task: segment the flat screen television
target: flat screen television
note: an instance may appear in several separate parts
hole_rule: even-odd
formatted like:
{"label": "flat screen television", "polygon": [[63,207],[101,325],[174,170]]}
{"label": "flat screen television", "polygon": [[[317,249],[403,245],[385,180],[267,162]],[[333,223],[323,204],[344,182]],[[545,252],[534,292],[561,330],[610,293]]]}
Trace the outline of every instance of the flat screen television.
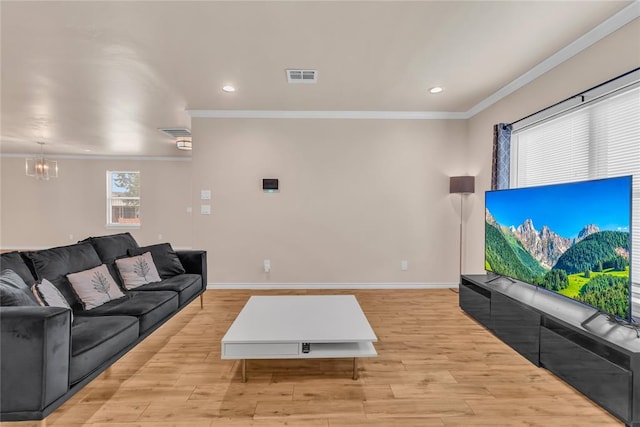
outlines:
{"label": "flat screen television", "polygon": [[632,322],[630,294],[632,176],[620,177],[533,187],[488,191],[485,196],[485,269],[490,272],[535,285],[588,305],[617,318]]}

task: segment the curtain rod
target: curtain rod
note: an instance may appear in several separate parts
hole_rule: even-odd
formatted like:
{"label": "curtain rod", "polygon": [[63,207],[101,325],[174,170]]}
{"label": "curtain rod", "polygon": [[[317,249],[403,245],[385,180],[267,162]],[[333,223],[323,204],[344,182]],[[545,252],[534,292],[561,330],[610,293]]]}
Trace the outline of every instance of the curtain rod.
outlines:
{"label": "curtain rod", "polygon": [[582,97],[583,102],[585,94],[626,76],[640,70],[640,67],[636,67],[638,68],[633,69],[618,76],[608,80],[590,88],[579,93],[562,100],[550,106],[544,108],[534,113],[528,115],[506,125],[510,126],[532,117],[545,111],[555,107],[561,104],[570,100],[578,97]]}

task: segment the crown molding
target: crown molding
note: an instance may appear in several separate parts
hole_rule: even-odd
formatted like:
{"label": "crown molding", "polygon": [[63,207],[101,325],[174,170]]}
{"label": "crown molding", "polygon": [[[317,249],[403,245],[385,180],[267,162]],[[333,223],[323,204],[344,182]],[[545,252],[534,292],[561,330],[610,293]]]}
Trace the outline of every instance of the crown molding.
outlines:
{"label": "crown molding", "polygon": [[[192,161],[192,157],[177,157],[167,156],[163,157],[141,156],[124,156],[102,155],[83,155],[61,154],[46,154],[44,158],[51,159],[71,159],[94,160],[117,160],[140,161],[183,161],[188,162]],[[38,157],[39,155],[32,153],[0,153],[0,158],[29,158]]]}
{"label": "crown molding", "polygon": [[470,109],[466,113],[470,118],[546,73],[612,33],[623,27],[623,26],[640,17],[640,1],[636,0],[571,43],[558,51],[485,99]]}
{"label": "crown molding", "polygon": [[466,119],[465,113],[453,112],[421,111],[306,111],[284,110],[208,110],[190,109],[185,111],[193,118],[219,118],[278,119],[377,119],[401,120]]}

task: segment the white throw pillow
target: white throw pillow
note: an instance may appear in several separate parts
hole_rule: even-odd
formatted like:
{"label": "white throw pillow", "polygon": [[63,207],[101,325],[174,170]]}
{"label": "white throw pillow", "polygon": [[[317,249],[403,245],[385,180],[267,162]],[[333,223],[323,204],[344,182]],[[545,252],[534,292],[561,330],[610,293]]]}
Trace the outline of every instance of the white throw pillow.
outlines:
{"label": "white throw pillow", "polygon": [[[63,307],[71,310],[71,307],[59,290],[50,282],[46,279],[42,279],[41,281],[34,284],[31,288],[31,290],[39,304],[43,306]],[[71,314],[71,321],[73,321],[73,311]]]}
{"label": "white throw pillow", "polygon": [[66,276],[70,282],[74,291],[80,300],[84,310],[89,310],[105,303],[125,296],[116,283],[110,274],[106,265],[104,264],[88,270],[70,274]]}
{"label": "white throw pillow", "polygon": [[130,290],[142,285],[161,281],[160,277],[150,252],[146,252],[141,255],[125,258],[116,259],[116,263],[117,267],[126,289]]}

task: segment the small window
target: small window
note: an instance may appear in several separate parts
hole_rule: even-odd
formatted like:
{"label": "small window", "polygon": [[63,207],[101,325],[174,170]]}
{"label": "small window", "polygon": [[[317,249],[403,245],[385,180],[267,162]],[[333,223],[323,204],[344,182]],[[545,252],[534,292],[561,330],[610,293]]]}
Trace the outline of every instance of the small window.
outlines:
{"label": "small window", "polygon": [[107,171],[107,226],[112,227],[140,227],[140,171]]}

